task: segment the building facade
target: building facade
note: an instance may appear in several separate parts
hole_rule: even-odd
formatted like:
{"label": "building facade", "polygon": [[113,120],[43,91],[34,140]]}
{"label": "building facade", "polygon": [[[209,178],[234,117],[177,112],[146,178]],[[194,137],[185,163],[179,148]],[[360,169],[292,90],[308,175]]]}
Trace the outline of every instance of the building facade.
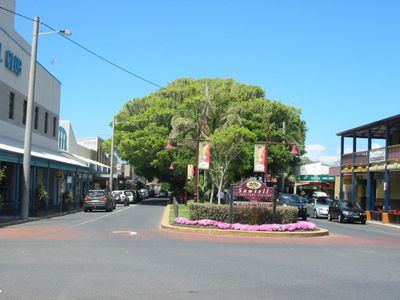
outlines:
{"label": "building facade", "polygon": [[335,176],[330,176],[329,172],[331,167],[327,165],[320,162],[315,162],[313,163],[302,164],[295,167],[294,173],[296,176],[296,181],[294,185],[294,192],[309,197],[311,197],[314,191],[323,191],[332,197],[334,196],[335,180]]}
{"label": "building facade", "polygon": [[[83,182],[88,180],[89,168],[86,164],[58,150],[58,143],[61,83],[41,65],[37,62],[32,133],[31,184],[29,208],[30,215],[34,215],[48,213],[53,210],[58,211],[74,208],[79,204],[80,195],[83,191]],[[0,168],[4,170],[5,176],[0,182],[0,190],[1,202],[0,215],[10,215],[16,217],[20,215],[23,175],[22,169],[27,106],[31,46],[14,29],[14,14],[0,9]],[[0,5],[15,12],[15,0],[0,0]],[[44,189],[47,193],[47,197],[38,197],[38,192]]]}
{"label": "building facade", "polygon": [[[369,212],[368,217],[375,220],[387,222],[399,223],[400,217],[400,115],[397,115],[338,133],[337,135],[341,137],[341,160],[340,183],[340,197],[346,199],[356,201]],[[344,153],[345,139],[351,139],[352,143],[352,153]],[[384,144],[384,147],[372,149],[373,142],[381,140]],[[366,141],[367,149],[358,149],[358,141]]]}
{"label": "building facade", "polygon": [[109,159],[106,155],[103,149],[103,140],[98,137],[77,140],[74,133],[71,122],[61,120],[59,128],[59,139],[58,143],[59,149],[84,164],[89,168],[89,174],[91,181],[90,188],[97,189],[108,189],[109,185],[108,184],[110,174]]}

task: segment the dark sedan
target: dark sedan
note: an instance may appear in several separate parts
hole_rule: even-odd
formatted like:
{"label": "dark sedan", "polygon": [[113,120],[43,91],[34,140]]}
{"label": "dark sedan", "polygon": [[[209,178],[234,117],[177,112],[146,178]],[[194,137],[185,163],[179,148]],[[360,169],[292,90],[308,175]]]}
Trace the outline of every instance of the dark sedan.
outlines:
{"label": "dark sedan", "polygon": [[328,220],[331,221],[334,219],[336,219],[341,223],[349,221],[354,222],[359,222],[365,225],[366,221],[366,215],[365,211],[358,203],[354,201],[344,200],[334,200],[330,205],[328,211]]}
{"label": "dark sedan", "polygon": [[84,199],[83,207],[85,212],[95,210],[101,210],[112,211],[115,206],[115,200],[108,191],[104,190],[89,190],[87,194]]}
{"label": "dark sedan", "polygon": [[279,196],[277,200],[277,205],[290,206],[297,207],[298,209],[298,217],[302,219],[303,221],[307,220],[307,209],[305,208],[305,204],[306,204],[303,199],[303,198],[296,194],[279,194]]}

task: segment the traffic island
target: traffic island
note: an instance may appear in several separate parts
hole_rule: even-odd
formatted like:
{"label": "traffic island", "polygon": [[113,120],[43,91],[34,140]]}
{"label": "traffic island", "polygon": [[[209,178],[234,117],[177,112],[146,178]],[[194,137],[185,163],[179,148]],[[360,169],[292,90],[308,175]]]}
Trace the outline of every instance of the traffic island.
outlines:
{"label": "traffic island", "polygon": [[194,233],[214,235],[232,235],[239,236],[262,237],[314,237],[327,236],[329,235],[329,231],[325,229],[316,227],[317,229],[310,231],[303,230],[293,231],[249,231],[243,230],[221,229],[210,227],[190,226],[184,225],[170,224],[169,220],[170,218],[170,208],[171,207],[167,206],[164,211],[161,223],[161,228],[167,230],[190,233]]}

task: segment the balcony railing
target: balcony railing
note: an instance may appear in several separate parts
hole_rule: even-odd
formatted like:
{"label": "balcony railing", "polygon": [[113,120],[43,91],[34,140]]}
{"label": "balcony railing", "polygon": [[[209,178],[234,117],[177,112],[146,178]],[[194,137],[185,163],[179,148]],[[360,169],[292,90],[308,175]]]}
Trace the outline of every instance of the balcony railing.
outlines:
{"label": "balcony railing", "polygon": [[354,156],[354,165],[365,165],[373,163],[381,163],[386,161],[385,157],[387,153],[387,161],[393,161],[397,160],[400,161],[400,144],[391,146],[387,147],[387,152],[385,147],[371,150],[372,151],[361,151],[353,153],[347,153],[342,156],[342,165],[353,165],[353,154]]}
{"label": "balcony railing", "polygon": [[356,165],[365,164],[365,165],[368,164],[368,151],[363,151],[354,153],[355,155],[355,163]]}
{"label": "balcony railing", "polygon": [[400,160],[400,145],[396,145],[388,147],[388,160]]}
{"label": "balcony railing", "polygon": [[344,154],[342,157],[342,165],[351,165],[353,164],[353,160],[352,157],[353,157],[352,153],[348,154]]}

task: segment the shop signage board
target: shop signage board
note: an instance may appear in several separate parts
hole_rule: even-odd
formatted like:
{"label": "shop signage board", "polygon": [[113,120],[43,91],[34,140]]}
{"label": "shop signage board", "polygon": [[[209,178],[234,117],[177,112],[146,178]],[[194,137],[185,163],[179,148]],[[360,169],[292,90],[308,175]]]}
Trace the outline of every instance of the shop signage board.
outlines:
{"label": "shop signage board", "polygon": [[265,183],[255,180],[249,180],[244,182],[243,182],[238,185],[233,187],[233,195],[238,198],[243,198],[247,199],[251,201],[260,202],[274,202],[275,190],[273,187],[267,187]]}
{"label": "shop signage board", "polygon": [[334,176],[324,175],[300,175],[296,176],[296,181],[307,182],[335,182],[335,178]]}
{"label": "shop signage board", "polygon": [[0,43],[0,63],[4,63],[4,65],[7,69],[15,74],[15,75],[20,76],[22,72],[22,63],[21,59],[10,50],[6,49],[8,50],[3,51],[2,47],[2,43]]}
{"label": "shop signage board", "polygon": [[384,148],[378,148],[380,149],[376,149],[370,150],[369,158],[369,162],[372,163],[385,161],[386,159],[386,149]]}

